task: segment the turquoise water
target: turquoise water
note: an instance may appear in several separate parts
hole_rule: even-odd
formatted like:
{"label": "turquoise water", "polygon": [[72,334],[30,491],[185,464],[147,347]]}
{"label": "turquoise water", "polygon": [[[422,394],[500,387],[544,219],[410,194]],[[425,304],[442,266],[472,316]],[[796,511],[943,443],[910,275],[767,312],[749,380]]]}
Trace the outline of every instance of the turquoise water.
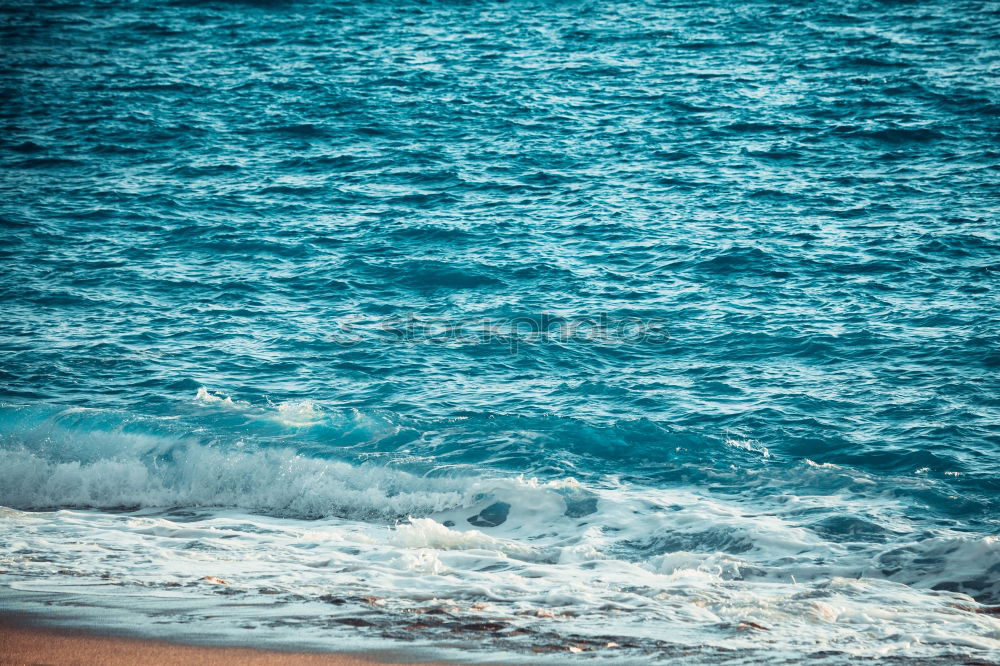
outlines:
{"label": "turquoise water", "polygon": [[111,613],[150,636],[205,622],[232,639],[343,648],[344,634],[377,646],[442,648],[460,630],[486,648],[462,659],[566,659],[572,646],[595,658],[650,661],[695,647],[705,660],[758,660],[775,650],[839,663],[855,656],[1000,660],[1000,456],[1000,335],[997,328],[1000,9],[990,2],[692,3],[556,2],[112,2],[3,4],[0,8],[0,239],[0,495],[4,606],[84,624]]}

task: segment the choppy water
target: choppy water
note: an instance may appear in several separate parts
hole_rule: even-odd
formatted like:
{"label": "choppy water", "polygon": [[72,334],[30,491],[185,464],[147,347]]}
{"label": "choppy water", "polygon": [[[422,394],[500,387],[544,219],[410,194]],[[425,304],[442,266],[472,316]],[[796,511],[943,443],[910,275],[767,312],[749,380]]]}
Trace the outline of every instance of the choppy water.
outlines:
{"label": "choppy water", "polygon": [[0,539],[0,604],[53,619],[168,636],[327,648],[434,648],[471,644],[459,659],[761,662],[779,656],[843,664],[857,655],[1000,661],[1000,336],[997,325],[1000,6],[993,2],[690,3],[562,2],[115,2],[4,2],[0,8],[0,238]]}

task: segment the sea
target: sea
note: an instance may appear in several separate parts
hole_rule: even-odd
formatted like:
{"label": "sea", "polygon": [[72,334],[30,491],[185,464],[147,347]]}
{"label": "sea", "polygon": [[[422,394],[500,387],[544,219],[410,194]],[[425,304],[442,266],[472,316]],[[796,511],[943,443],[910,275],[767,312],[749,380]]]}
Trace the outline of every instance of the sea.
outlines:
{"label": "sea", "polygon": [[359,652],[466,663],[887,664],[1000,664],[1000,2],[973,0],[632,0],[1,0],[0,34],[0,611],[50,625],[197,643]]}

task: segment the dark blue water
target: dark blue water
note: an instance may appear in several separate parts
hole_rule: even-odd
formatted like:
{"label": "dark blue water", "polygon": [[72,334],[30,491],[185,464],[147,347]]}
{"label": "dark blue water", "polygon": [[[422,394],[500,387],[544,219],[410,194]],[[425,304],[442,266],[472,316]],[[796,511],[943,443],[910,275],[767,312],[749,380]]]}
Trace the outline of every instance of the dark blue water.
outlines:
{"label": "dark blue water", "polygon": [[[536,478],[543,485],[573,476],[586,494],[627,487],[636,496],[683,489],[792,526],[831,543],[812,563],[836,562],[845,541],[868,563],[854,574],[998,604],[1000,468],[1000,335],[998,327],[1000,172],[1000,9],[995,2],[690,3],[560,2],[115,2],[5,3],[0,8],[0,257],[0,441],[9,471],[0,473],[0,503],[16,509],[103,509],[214,506],[289,518],[393,521],[500,498],[517,509],[518,500],[482,489],[462,500],[397,499],[417,480]],[[244,455],[288,450],[308,462],[404,474],[375,499],[307,489],[256,499],[242,461],[220,487],[195,488],[176,462],[193,447]],[[632,562],[679,552],[752,557],[767,550],[768,539],[698,534],[687,541],[614,539],[594,552]],[[959,651],[1000,648],[1000,625],[971,630]],[[798,570],[798,583],[819,585],[833,574]],[[295,474],[280,466],[260,477],[278,485]],[[773,553],[755,560],[764,569],[785,566]],[[823,504],[791,513],[787,504],[810,499]],[[909,568],[921,560],[938,578]]]}

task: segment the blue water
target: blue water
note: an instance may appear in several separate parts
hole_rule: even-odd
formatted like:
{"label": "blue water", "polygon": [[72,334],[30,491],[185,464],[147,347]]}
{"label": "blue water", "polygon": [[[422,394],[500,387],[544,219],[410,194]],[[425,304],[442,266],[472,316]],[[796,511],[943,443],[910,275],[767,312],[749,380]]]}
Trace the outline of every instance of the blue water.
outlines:
{"label": "blue water", "polygon": [[[0,308],[0,504],[10,508],[1,577],[11,609],[101,604],[85,591],[39,600],[27,580],[138,571],[160,555],[85,564],[71,554],[82,520],[114,550],[119,527],[139,521],[225,521],[235,540],[252,539],[246,520],[272,521],[277,532],[317,524],[392,536],[398,557],[501,553],[505,567],[537,542],[562,552],[500,575],[552,578],[543,609],[561,606],[560,590],[602,562],[648,571],[647,594],[607,580],[542,647],[584,634],[591,613],[631,658],[652,661],[667,645],[752,646],[767,625],[774,648],[804,654],[1000,659],[1000,594],[1000,335],[998,326],[1000,173],[1000,8],[993,2],[526,2],[177,1],[5,2],[0,9]],[[505,614],[528,598],[476,565],[442,564],[477,591]],[[813,628],[781,634],[804,610],[777,617],[777,601],[808,593],[830,599]],[[662,608],[664,578],[703,575],[682,585],[712,617]],[[437,568],[418,594],[393,578],[403,605],[456,593]],[[603,616],[627,592],[647,600],[629,607],[656,639]],[[494,626],[490,631],[509,660],[542,658]],[[305,573],[282,590],[284,604],[320,595]],[[885,619],[904,608],[922,609],[910,634]],[[367,634],[391,646],[408,641],[371,619]],[[28,519],[52,522],[34,537],[15,525]],[[383,561],[361,546],[359,570]],[[248,542],[246,558],[274,546]],[[161,571],[142,585],[169,585]]]}

